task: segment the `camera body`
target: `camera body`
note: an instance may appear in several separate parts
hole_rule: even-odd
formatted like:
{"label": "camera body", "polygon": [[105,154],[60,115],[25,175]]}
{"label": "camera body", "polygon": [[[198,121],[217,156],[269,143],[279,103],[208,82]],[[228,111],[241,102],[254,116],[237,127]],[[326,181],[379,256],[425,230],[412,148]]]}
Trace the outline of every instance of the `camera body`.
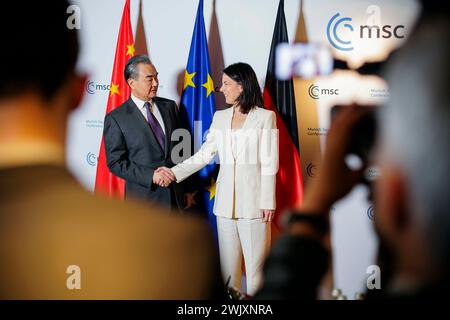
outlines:
{"label": "camera body", "polygon": [[[378,107],[373,105],[356,105],[354,108],[362,110],[363,115],[359,122],[353,127],[347,151],[350,154],[354,154],[360,157],[363,162],[367,163],[371,152],[375,144],[377,133],[376,111]],[[339,112],[344,108],[349,107],[345,105],[336,105],[331,108],[331,121],[333,121]]]}
{"label": "camera body", "polygon": [[328,75],[332,73],[334,65],[332,53],[328,47],[319,44],[309,43],[297,43],[291,45],[287,43],[282,43],[277,46],[276,53],[276,67],[275,71],[277,79],[282,80],[288,80],[294,77],[300,77],[305,79],[309,79],[315,77]]}

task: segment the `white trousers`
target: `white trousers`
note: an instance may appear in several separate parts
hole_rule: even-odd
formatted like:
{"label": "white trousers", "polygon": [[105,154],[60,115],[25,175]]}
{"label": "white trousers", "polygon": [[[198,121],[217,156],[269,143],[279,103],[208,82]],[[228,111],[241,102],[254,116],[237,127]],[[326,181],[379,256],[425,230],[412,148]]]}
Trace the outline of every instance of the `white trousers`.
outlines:
{"label": "white trousers", "polygon": [[270,238],[271,232],[270,228],[271,222],[263,222],[263,218],[253,219],[233,219],[221,217],[217,217],[217,222],[220,258],[222,273],[225,282],[231,277],[229,285],[241,290],[242,268],[242,258],[244,258],[246,275],[246,291],[248,295],[254,295],[261,285],[262,279],[262,269],[265,258],[270,248]]}

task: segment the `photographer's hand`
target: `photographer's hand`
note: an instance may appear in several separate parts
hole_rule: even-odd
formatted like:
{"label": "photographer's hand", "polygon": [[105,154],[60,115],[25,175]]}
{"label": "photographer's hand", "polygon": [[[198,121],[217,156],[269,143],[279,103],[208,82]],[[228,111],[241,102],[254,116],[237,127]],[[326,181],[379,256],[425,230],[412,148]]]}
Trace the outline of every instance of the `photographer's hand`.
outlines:
{"label": "photographer's hand", "polygon": [[361,179],[365,168],[365,164],[359,170],[353,171],[346,165],[345,160],[353,127],[360,121],[365,114],[365,111],[352,106],[348,106],[338,114],[336,118],[333,122],[328,133],[325,150],[321,166],[318,171],[318,175],[316,179],[312,180],[309,188],[306,193],[301,209],[302,211],[317,212],[328,212],[333,204],[335,202],[346,195]]}

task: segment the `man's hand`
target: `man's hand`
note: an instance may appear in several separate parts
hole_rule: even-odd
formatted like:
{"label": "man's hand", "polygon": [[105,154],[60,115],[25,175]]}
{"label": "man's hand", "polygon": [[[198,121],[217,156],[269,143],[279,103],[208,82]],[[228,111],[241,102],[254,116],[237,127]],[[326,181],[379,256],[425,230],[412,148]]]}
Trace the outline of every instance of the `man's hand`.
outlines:
{"label": "man's hand", "polygon": [[171,170],[169,168],[165,167],[161,167],[156,170],[155,171],[153,177],[153,183],[154,183],[162,187],[167,187],[171,184],[170,183],[176,180],[175,176]]}
{"label": "man's hand", "polygon": [[263,222],[271,222],[273,220],[275,212],[275,210],[267,209],[263,209]]}

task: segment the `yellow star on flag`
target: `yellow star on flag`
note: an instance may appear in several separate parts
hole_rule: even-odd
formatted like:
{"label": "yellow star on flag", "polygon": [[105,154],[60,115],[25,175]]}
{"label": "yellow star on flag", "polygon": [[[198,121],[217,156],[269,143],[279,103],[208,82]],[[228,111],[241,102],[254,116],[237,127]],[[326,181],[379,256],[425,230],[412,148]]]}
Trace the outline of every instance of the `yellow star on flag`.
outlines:
{"label": "yellow star on flag", "polygon": [[116,94],[120,95],[119,86],[119,84],[117,84],[111,83],[110,92],[110,96],[114,95],[112,94]]}
{"label": "yellow star on flag", "polygon": [[216,189],[216,184],[214,178],[211,178],[211,184],[210,186],[205,188],[210,194],[210,201],[214,198]]}
{"label": "yellow star on flag", "polygon": [[134,44],[133,43],[129,45],[125,45],[127,46],[127,51],[126,55],[130,55],[131,57],[134,56],[135,52]]}
{"label": "yellow star on flag", "polygon": [[206,97],[210,97],[209,96],[214,90],[214,86],[213,81],[209,73],[208,72],[207,78],[207,82],[202,85],[202,86],[206,88],[207,92]]}
{"label": "yellow star on flag", "polygon": [[184,85],[183,90],[184,90],[189,86],[195,88],[195,85],[193,81],[193,77],[195,76],[196,72],[189,73],[187,72],[189,71],[185,70],[184,79]]}

